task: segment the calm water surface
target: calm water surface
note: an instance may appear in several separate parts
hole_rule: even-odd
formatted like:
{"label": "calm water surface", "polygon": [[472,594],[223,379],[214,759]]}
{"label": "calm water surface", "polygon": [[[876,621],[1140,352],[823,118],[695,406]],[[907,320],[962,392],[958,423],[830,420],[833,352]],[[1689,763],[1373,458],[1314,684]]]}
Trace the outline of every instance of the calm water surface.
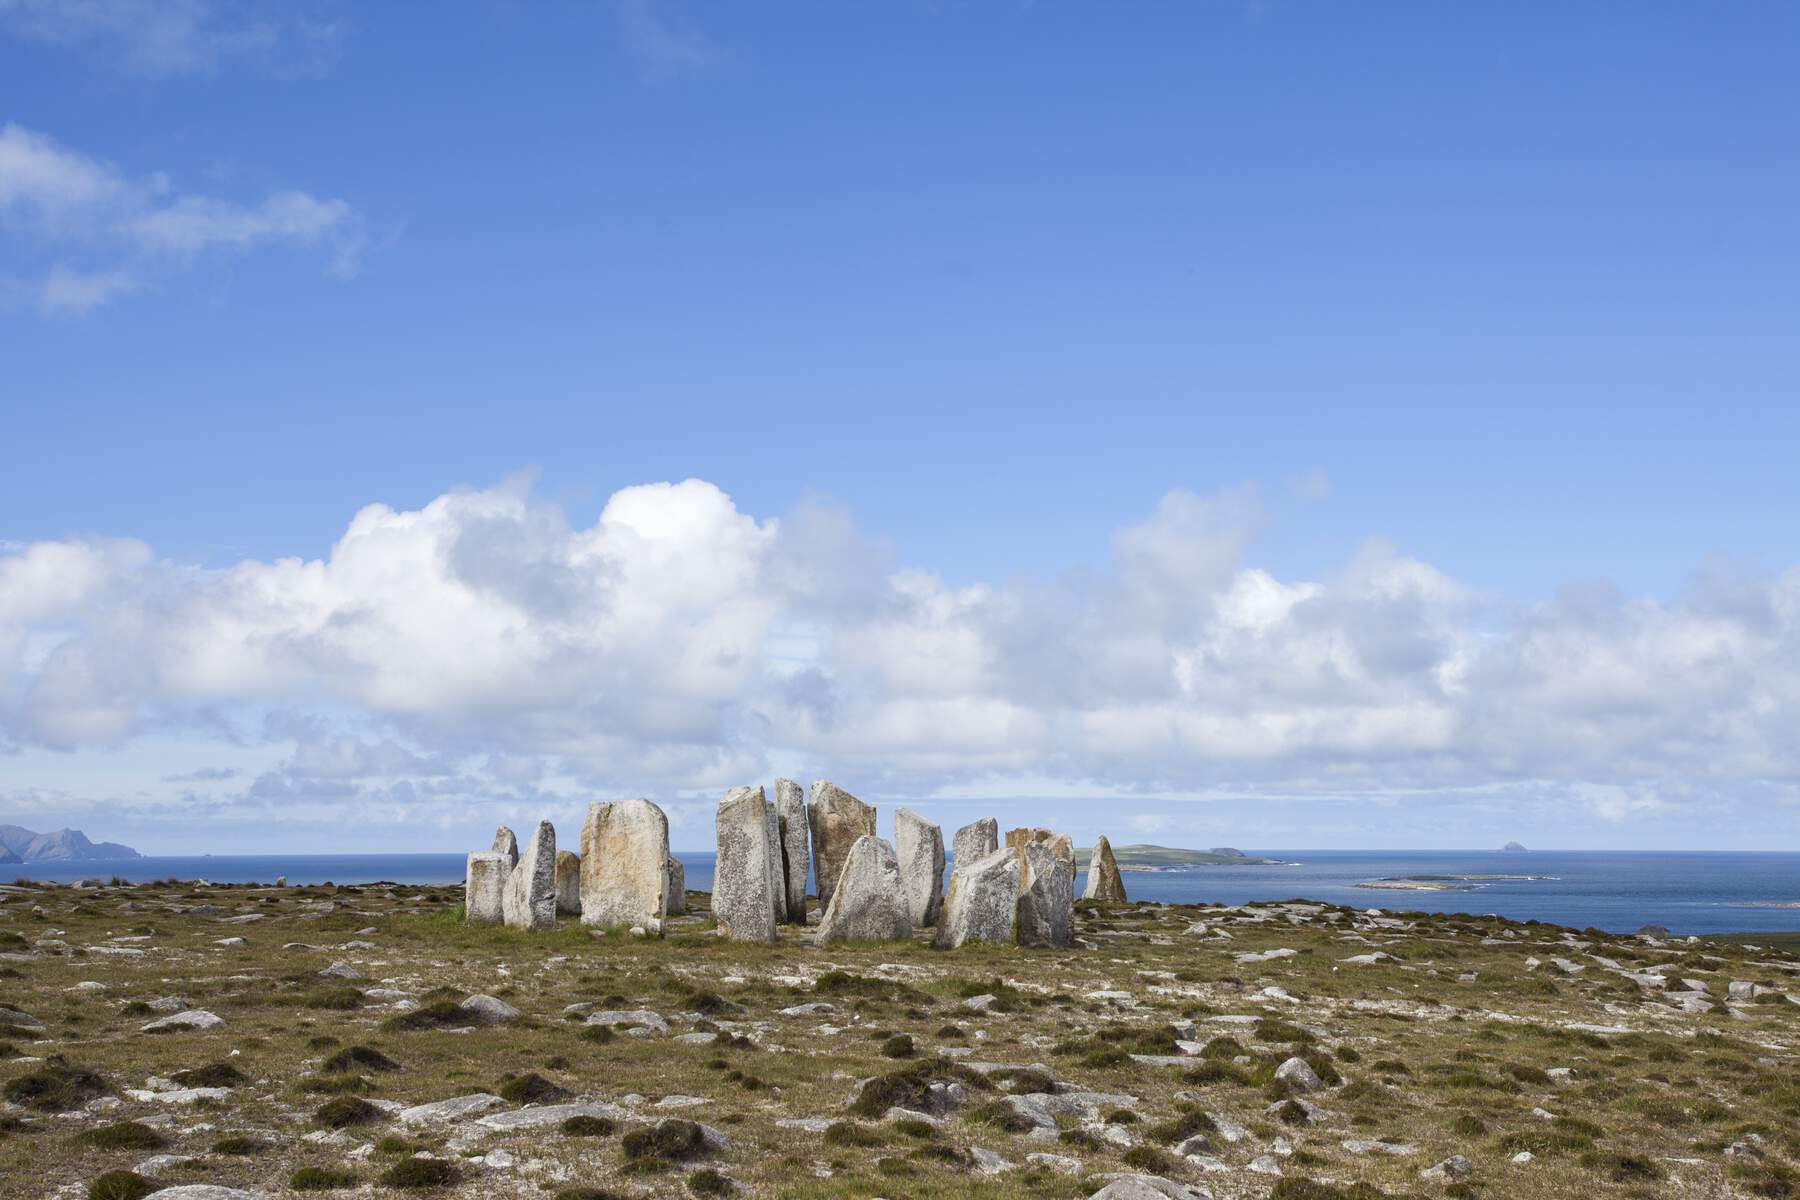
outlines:
{"label": "calm water surface", "polygon": [[[1653,922],[1680,933],[1800,930],[1800,907],[1759,907],[1771,903],[1800,904],[1800,852],[1559,852],[1251,850],[1249,854],[1294,860],[1298,865],[1205,867],[1157,873],[1128,872],[1124,878],[1132,898],[1182,902],[1238,902],[1302,897],[1361,907],[1488,913],[1624,933]],[[135,882],[167,878],[270,882],[283,875],[292,883],[460,883],[465,856],[453,854],[159,857],[79,863],[38,863],[0,867],[0,879],[16,876],[62,882],[115,876]],[[1467,892],[1391,892],[1356,888],[1354,883],[1383,877],[1464,874],[1534,875],[1546,878],[1482,882]],[[711,890],[714,855],[679,852],[690,890]]]}

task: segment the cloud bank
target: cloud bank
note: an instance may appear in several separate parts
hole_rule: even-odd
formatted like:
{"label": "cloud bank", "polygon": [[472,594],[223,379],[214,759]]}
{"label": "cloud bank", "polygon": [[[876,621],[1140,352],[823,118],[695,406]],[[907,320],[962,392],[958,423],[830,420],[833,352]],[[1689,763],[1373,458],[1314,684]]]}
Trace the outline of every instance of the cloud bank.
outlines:
{"label": "cloud bank", "polygon": [[[186,760],[167,774],[193,786],[141,800],[152,811],[453,824],[494,803],[571,805],[605,795],[700,796],[784,771],[842,777],[870,791],[919,797],[1021,795],[1374,801],[1443,794],[1612,822],[1751,799],[1794,809],[1800,756],[1800,569],[1774,574],[1709,563],[1675,599],[1632,598],[1599,584],[1573,585],[1535,605],[1504,606],[1379,540],[1321,579],[1284,581],[1248,561],[1260,516],[1253,492],[1170,493],[1140,522],[1116,531],[1108,570],[962,584],[893,559],[841,510],[810,506],[776,519],[745,514],[714,484],[691,480],[620,489],[585,529],[519,485],[446,494],[417,511],[365,507],[324,559],[250,560],[219,570],[167,562],[135,540],[44,541],[0,551],[0,745],[31,755],[185,738],[227,747],[280,747],[281,760],[244,778],[236,764]],[[10,797],[15,809],[67,807],[80,797],[44,788]],[[1130,818],[1148,832],[1169,824],[1153,810]]]}

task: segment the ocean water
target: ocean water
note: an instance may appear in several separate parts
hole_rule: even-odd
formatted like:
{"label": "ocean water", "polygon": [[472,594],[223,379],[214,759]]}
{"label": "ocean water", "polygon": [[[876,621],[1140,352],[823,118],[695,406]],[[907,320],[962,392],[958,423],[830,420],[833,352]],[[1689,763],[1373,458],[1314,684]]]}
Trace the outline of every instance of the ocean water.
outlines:
{"label": "ocean water", "polygon": [[[1212,866],[1160,872],[1126,872],[1126,886],[1133,899],[1196,903],[1306,898],[1366,908],[1486,913],[1626,933],[1653,922],[1681,934],[1800,930],[1800,852],[1572,852],[1249,850],[1248,854],[1292,860],[1288,866]],[[116,876],[134,883],[166,878],[270,882],[282,875],[291,883],[461,883],[465,860],[460,854],[372,854],[160,857],[76,863],[38,863],[0,867],[0,879],[18,877],[61,882]],[[1358,882],[1387,877],[1487,874],[1535,877],[1477,882],[1469,891],[1431,892],[1380,891],[1355,887]],[[714,854],[679,852],[689,889],[704,891],[711,888]]]}

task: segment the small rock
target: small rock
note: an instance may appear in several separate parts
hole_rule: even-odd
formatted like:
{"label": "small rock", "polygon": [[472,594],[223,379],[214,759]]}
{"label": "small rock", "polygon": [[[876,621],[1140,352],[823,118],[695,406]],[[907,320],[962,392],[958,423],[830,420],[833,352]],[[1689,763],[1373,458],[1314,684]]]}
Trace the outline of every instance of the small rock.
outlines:
{"label": "small rock", "polygon": [[215,1014],[203,1009],[186,1009],[151,1022],[141,1027],[141,1032],[158,1032],[181,1029],[207,1030],[223,1026],[226,1022]]}
{"label": "small rock", "polygon": [[1296,1091],[1309,1092],[1316,1091],[1324,1086],[1318,1075],[1304,1059],[1295,1056],[1286,1060],[1277,1068],[1274,1077]]}
{"label": "small rock", "polygon": [[1473,1165],[1464,1155],[1454,1155],[1420,1172],[1420,1177],[1431,1179],[1459,1180],[1469,1177],[1473,1172]]}
{"label": "small rock", "polygon": [[460,1003],[459,1008],[478,1016],[484,1024],[499,1024],[516,1019],[522,1015],[519,1010],[493,996],[482,994],[477,994],[468,997]]}

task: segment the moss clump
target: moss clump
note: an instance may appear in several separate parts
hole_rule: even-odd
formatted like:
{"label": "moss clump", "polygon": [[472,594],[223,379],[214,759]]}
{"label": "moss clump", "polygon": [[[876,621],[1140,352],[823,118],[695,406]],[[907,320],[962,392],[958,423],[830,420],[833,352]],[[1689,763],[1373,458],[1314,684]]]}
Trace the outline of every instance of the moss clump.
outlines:
{"label": "moss clump", "polygon": [[882,1145],[884,1140],[878,1131],[855,1122],[839,1121],[831,1124],[824,1132],[822,1139],[825,1144],[830,1146],[867,1148]]}
{"label": "moss clump", "polygon": [[718,1196],[728,1194],[734,1190],[734,1185],[730,1179],[716,1169],[704,1168],[690,1173],[685,1181],[690,1191],[699,1196]]}
{"label": "moss clump", "polygon": [[263,1152],[269,1148],[268,1143],[259,1138],[251,1136],[235,1135],[216,1140],[211,1147],[212,1153],[228,1156],[241,1157],[253,1156]]}
{"label": "moss clump", "polygon": [[995,1100],[968,1110],[966,1119],[1006,1133],[1023,1134],[1037,1128],[1036,1122],[1020,1113],[1005,1101]]}
{"label": "moss clump", "polygon": [[357,1186],[356,1172],[343,1168],[310,1166],[297,1169],[290,1178],[289,1187],[296,1191],[319,1191],[345,1189]]}
{"label": "moss clump", "polygon": [[608,1136],[617,1130],[616,1122],[604,1116],[582,1114],[567,1118],[561,1124],[560,1129],[563,1134],[570,1136],[595,1137]]}
{"label": "moss clump", "polygon": [[74,1139],[81,1145],[101,1149],[153,1150],[162,1148],[168,1144],[164,1135],[149,1126],[136,1122],[121,1122],[96,1127],[83,1132]]}
{"label": "moss clump", "polygon": [[478,1016],[462,1008],[458,1001],[447,998],[440,998],[421,1005],[417,1008],[391,1017],[383,1022],[382,1028],[393,1033],[446,1028],[467,1028],[479,1023]]}
{"label": "moss clump", "polygon": [[453,1164],[439,1159],[408,1158],[395,1163],[384,1171],[378,1181],[382,1186],[399,1189],[418,1190],[451,1186],[459,1181],[460,1173]]}
{"label": "moss clump", "polygon": [[358,1044],[340,1050],[324,1060],[320,1069],[325,1072],[336,1074],[362,1070],[381,1072],[396,1072],[402,1069],[399,1064],[381,1052],[369,1046]]}
{"label": "moss clump", "polygon": [[610,1027],[602,1025],[591,1025],[584,1027],[578,1037],[584,1041],[597,1044],[605,1044],[614,1041],[616,1036]]}
{"label": "moss clump", "polygon": [[383,1111],[360,1097],[350,1096],[339,1096],[322,1104],[313,1114],[313,1121],[327,1128],[338,1129],[373,1123],[384,1117]]}
{"label": "moss clump", "polygon": [[157,1185],[130,1171],[113,1171],[104,1174],[91,1181],[87,1190],[88,1200],[141,1200],[159,1189]]}
{"label": "moss clump", "polygon": [[1167,1145],[1175,1145],[1197,1134],[1213,1133],[1217,1130],[1213,1119],[1197,1106],[1185,1101],[1173,1116],[1145,1128],[1144,1134],[1150,1140]]}
{"label": "moss clump", "polygon": [[879,1117],[893,1106],[929,1112],[931,1107],[931,1091],[934,1084],[960,1083],[969,1090],[990,1090],[991,1086],[985,1078],[966,1068],[940,1060],[918,1062],[867,1081],[848,1109],[854,1116]]}
{"label": "moss clump", "polygon": [[174,1073],[170,1078],[186,1087],[197,1088],[231,1088],[248,1081],[247,1076],[227,1062],[215,1062],[204,1066]]}
{"label": "moss clump", "polygon": [[1174,1156],[1160,1149],[1146,1145],[1138,1145],[1125,1152],[1122,1161],[1128,1166],[1147,1173],[1166,1176],[1178,1173],[1181,1163]]}
{"label": "moss clump", "polygon": [[650,1127],[631,1130],[621,1140],[622,1153],[628,1167],[637,1171],[652,1171],[664,1169],[670,1164],[698,1156],[705,1151],[704,1134],[696,1123],[680,1119],[665,1119]]}
{"label": "moss clump", "polygon": [[24,1107],[46,1112],[70,1111],[109,1091],[101,1076],[93,1070],[70,1064],[60,1056],[54,1056],[40,1069],[10,1080],[5,1089],[6,1098]]}
{"label": "moss clump", "polygon": [[502,1098],[516,1104],[557,1103],[568,1099],[573,1093],[535,1073],[528,1073],[522,1076],[508,1075],[499,1084],[498,1093]]}
{"label": "moss clump", "polygon": [[910,1036],[903,1034],[896,1034],[885,1039],[881,1048],[881,1054],[885,1057],[898,1059],[915,1057],[917,1050],[914,1041]]}

